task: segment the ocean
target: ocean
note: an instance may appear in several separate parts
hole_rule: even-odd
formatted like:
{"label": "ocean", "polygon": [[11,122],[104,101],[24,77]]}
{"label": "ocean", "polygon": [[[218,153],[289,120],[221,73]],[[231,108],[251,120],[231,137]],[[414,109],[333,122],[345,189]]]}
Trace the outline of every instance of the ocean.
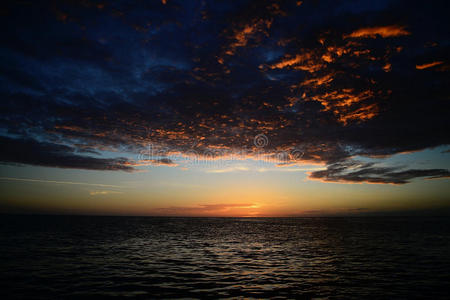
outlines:
{"label": "ocean", "polygon": [[433,217],[347,217],[325,218],[191,218],[169,217],[105,217],[83,216],[20,216],[2,215],[0,223],[0,299],[79,299],[88,297],[142,299],[169,298],[239,298],[354,299],[370,298],[389,299],[412,299],[417,298],[448,299],[450,288],[450,219]]}

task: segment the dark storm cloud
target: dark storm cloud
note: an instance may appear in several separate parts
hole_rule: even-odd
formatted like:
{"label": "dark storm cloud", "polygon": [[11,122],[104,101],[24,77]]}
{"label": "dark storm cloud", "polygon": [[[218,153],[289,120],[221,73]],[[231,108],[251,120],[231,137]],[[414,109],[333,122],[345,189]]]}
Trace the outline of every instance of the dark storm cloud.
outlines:
{"label": "dark storm cloud", "polygon": [[[9,148],[21,145],[18,141],[38,140],[42,143],[69,145],[70,149],[60,150],[38,146],[42,158],[36,156],[31,162],[24,157],[13,159],[17,163],[51,165],[50,158],[68,153],[80,160],[93,159],[100,169],[112,164],[115,171],[146,163],[176,165],[163,161],[131,162],[82,156],[73,153],[96,154],[104,150],[140,153],[148,144],[182,154],[212,152],[218,156],[246,148],[250,157],[255,157],[254,137],[262,133],[269,139],[263,150],[273,158],[283,151],[291,153],[283,164],[302,162],[325,163],[329,169],[323,173],[312,173],[311,178],[340,181],[347,175],[350,181],[377,181],[381,183],[404,183],[416,177],[444,176],[435,170],[396,171],[365,168],[356,174],[347,164],[354,155],[380,157],[449,144],[449,61],[448,19],[445,1],[424,2],[414,1],[260,1],[168,1],[87,1],[9,2],[3,10],[0,69],[1,127],[3,136],[16,136],[17,142],[11,140]],[[383,172],[382,176],[374,176],[374,172]],[[292,155],[296,150],[303,155]],[[83,162],[79,168],[87,168]]]}
{"label": "dark storm cloud", "polygon": [[75,153],[73,148],[65,145],[43,142],[42,143],[31,139],[14,139],[1,136],[0,141],[1,145],[0,152],[0,162],[8,164],[25,164],[49,167],[70,168],[93,170],[109,170],[114,171],[118,170],[131,172],[135,169],[131,166],[126,158],[109,159],[97,158],[78,155]]}

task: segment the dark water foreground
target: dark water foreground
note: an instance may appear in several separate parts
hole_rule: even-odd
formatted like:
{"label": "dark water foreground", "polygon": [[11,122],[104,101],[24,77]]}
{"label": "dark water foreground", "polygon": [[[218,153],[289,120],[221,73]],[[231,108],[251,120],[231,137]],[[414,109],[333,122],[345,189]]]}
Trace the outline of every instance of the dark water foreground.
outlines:
{"label": "dark water foreground", "polygon": [[272,218],[173,218],[26,216],[0,216],[0,288],[1,296],[20,299],[40,298],[47,299],[128,297],[133,298],[208,298],[231,297],[259,298],[274,297],[285,298],[408,298],[447,298],[450,284],[450,220],[446,218],[297,218],[290,219]]}

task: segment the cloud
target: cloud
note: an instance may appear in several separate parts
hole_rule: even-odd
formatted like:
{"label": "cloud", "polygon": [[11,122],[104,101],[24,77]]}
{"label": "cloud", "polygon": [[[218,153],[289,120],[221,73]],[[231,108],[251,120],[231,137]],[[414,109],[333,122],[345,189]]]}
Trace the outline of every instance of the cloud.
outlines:
{"label": "cloud", "polygon": [[239,171],[247,171],[251,170],[247,167],[241,166],[239,167],[233,167],[221,169],[217,169],[207,170],[206,173],[227,173]]}
{"label": "cloud", "polygon": [[320,180],[326,182],[351,183],[362,183],[405,184],[416,178],[425,177],[429,179],[448,178],[450,177],[450,171],[445,169],[411,169],[403,170],[394,168],[382,167],[378,167],[371,163],[362,164],[358,162],[352,161],[353,162],[346,161],[329,165],[326,170],[321,170],[310,173],[309,178],[315,180]]}
{"label": "cloud", "polygon": [[421,70],[434,67],[435,66],[443,64],[443,61],[437,61],[433,62],[424,64],[416,65],[416,69]]}
{"label": "cloud", "polygon": [[89,192],[89,194],[92,196],[102,195],[117,194],[122,194],[124,193],[119,191],[103,190],[94,190]]}
{"label": "cloud", "polygon": [[74,148],[65,145],[45,142],[41,142],[31,139],[16,139],[5,137],[0,137],[0,143],[2,146],[0,149],[0,162],[6,164],[25,164],[49,167],[68,168],[95,170],[124,171],[131,172],[135,170],[133,167],[127,165],[128,160],[124,158],[108,159],[85,156],[78,155],[74,153]]}
{"label": "cloud", "polygon": [[344,35],[344,38],[375,38],[378,36],[385,38],[392,37],[396,37],[408,35],[411,35],[411,32],[407,31],[404,26],[394,25],[386,26],[368,27],[359,29],[347,35]]}
{"label": "cloud", "polygon": [[36,182],[41,183],[59,184],[78,185],[92,186],[103,187],[118,188],[122,188],[122,186],[94,183],[75,182],[67,181],[49,180],[39,179],[21,178],[7,177],[0,177],[0,180],[15,181],[20,181],[34,183]]}
{"label": "cloud", "polygon": [[288,56],[279,62],[271,66],[272,69],[282,69],[288,67],[289,67],[300,64],[301,63],[310,59],[311,58],[310,54],[306,53],[307,54],[298,54],[293,57]]}
{"label": "cloud", "polygon": [[256,171],[261,172],[271,172],[269,171],[276,172],[300,172],[309,171],[320,170],[324,168],[315,167],[317,168],[286,168],[284,167],[289,167],[293,165],[276,165],[276,168],[260,168]]}
{"label": "cloud", "polygon": [[174,167],[179,165],[172,160],[168,158],[159,158],[157,159],[146,159],[140,160],[136,162],[129,162],[129,165],[134,166],[170,166]]}
{"label": "cloud", "polygon": [[[311,173],[321,179],[338,179],[348,173],[336,173],[332,167],[337,163],[347,163],[357,155],[380,158],[408,151],[415,151],[450,144],[448,115],[450,78],[446,64],[436,65],[439,72],[416,71],[429,65],[416,62],[448,62],[448,19],[445,1],[421,2],[396,1],[382,4],[375,1],[362,1],[358,6],[326,0],[312,3],[251,1],[235,3],[204,2],[194,11],[188,1],[163,5],[158,1],[142,4],[134,1],[104,5],[100,9],[95,3],[83,2],[60,3],[48,2],[32,3],[23,7],[15,3],[2,20],[5,28],[15,28],[14,32],[6,32],[2,49],[0,97],[0,133],[2,145],[0,162],[78,169],[135,171],[141,165],[176,166],[178,161],[170,158],[174,154],[188,158],[270,160],[273,164],[296,165],[307,164],[328,165],[330,174]],[[100,158],[103,151],[124,153],[137,157],[151,145],[157,154],[146,159]],[[412,180],[406,174],[386,174],[379,178],[361,174],[360,178],[373,177],[380,183]],[[254,137],[263,134],[268,138],[262,148],[254,142]],[[294,153],[296,148],[301,155],[289,155],[284,159],[277,158],[280,153]]]}
{"label": "cloud", "polygon": [[229,45],[229,49],[225,53],[229,55],[234,55],[238,47],[246,47],[250,38],[254,36],[258,32],[267,34],[267,30],[271,27],[272,20],[267,20],[261,19],[259,20],[255,20],[249,24],[245,24],[243,28],[235,30],[233,37],[234,42]]}

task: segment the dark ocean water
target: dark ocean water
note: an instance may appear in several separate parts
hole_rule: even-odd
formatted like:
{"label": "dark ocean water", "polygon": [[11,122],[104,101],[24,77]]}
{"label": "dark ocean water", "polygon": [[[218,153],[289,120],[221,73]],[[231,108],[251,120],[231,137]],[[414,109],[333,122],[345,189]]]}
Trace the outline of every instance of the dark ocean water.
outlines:
{"label": "dark ocean water", "polygon": [[395,217],[349,218],[174,218],[134,217],[12,216],[1,216],[0,241],[0,293],[8,298],[27,299],[37,298],[50,299],[84,298],[88,296],[99,298],[119,297],[140,298],[278,298],[378,298],[382,299],[403,298],[447,298],[450,284],[450,220],[446,218]]}

